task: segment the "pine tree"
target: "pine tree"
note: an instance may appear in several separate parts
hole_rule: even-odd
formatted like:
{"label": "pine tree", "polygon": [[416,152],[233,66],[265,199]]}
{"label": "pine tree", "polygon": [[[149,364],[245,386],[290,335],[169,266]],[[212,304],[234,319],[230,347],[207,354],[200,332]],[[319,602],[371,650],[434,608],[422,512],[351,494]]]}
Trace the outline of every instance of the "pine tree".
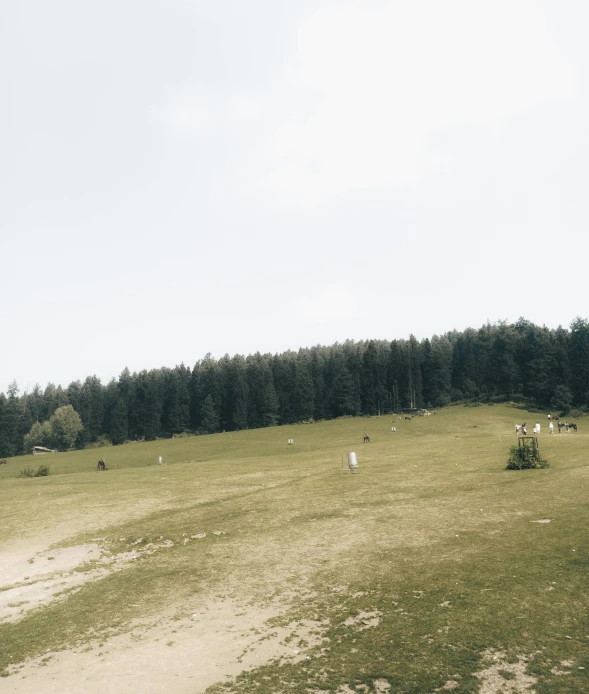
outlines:
{"label": "pine tree", "polygon": [[570,343],[570,347],[569,351],[572,376],[571,383],[571,389],[575,402],[580,405],[585,405],[589,404],[589,322],[578,317],[571,323]]}
{"label": "pine tree", "polygon": [[80,395],[80,408],[79,412],[84,425],[83,436],[84,443],[97,441],[102,433],[105,409],[104,404],[104,390],[99,378],[95,376],[86,378],[81,388]]}
{"label": "pine tree", "polygon": [[347,368],[343,367],[339,372],[334,380],[332,393],[335,416],[352,415],[358,414],[358,410],[356,402],[356,391],[353,380]]}
{"label": "pine tree", "polygon": [[127,406],[125,400],[120,396],[116,401],[116,403],[112,411],[109,432],[109,437],[114,445],[122,444],[128,437],[128,419]]}
{"label": "pine tree", "polygon": [[290,396],[293,401],[294,421],[306,421],[314,418],[315,396],[314,386],[311,369],[311,362],[307,355],[299,355],[295,368],[295,376],[294,391]]}
{"label": "pine tree", "polygon": [[449,404],[451,400],[452,351],[452,345],[446,337],[441,338],[434,336],[431,342],[426,339],[423,345],[423,362],[422,366],[424,399],[427,406],[439,407]]}
{"label": "pine tree", "polygon": [[6,419],[6,414],[7,400],[5,394],[0,392],[0,457],[8,457],[13,454],[10,439],[9,441],[8,429]]}
{"label": "pine tree", "polygon": [[8,397],[4,402],[2,409],[2,417],[0,424],[2,447],[1,455],[8,457],[15,456],[22,452],[23,444],[20,425],[21,409],[18,396],[18,386],[14,380],[8,387]]}
{"label": "pine tree", "polygon": [[215,433],[219,431],[220,423],[220,415],[211,395],[209,393],[206,397],[201,408],[200,416],[201,422],[201,431],[206,434]]}
{"label": "pine tree", "polygon": [[326,355],[327,349],[316,347],[311,350],[311,376],[313,383],[314,402],[313,406],[314,416],[315,419],[323,419],[327,417],[330,409],[327,402],[326,373]]}
{"label": "pine tree", "polygon": [[190,399],[189,392],[190,372],[182,365],[172,370],[166,369],[162,370],[164,375],[164,388],[165,394],[164,399],[162,421],[162,426],[164,430],[170,433],[181,433],[189,426],[190,420]]}
{"label": "pine tree", "polygon": [[145,395],[143,418],[144,434],[146,440],[153,440],[161,433],[161,419],[163,407],[163,387],[161,370],[152,370],[146,374],[144,381]]}
{"label": "pine tree", "polygon": [[377,397],[378,357],[375,341],[369,341],[365,347],[362,358],[361,375],[361,391],[362,413],[370,415],[374,415],[378,413]]}
{"label": "pine tree", "polygon": [[272,372],[270,366],[271,357],[267,354],[263,357],[258,353],[247,359],[248,389],[249,398],[248,405],[248,423],[250,428],[255,428],[271,426],[278,422],[279,402],[274,385]]}
{"label": "pine tree", "polygon": [[238,430],[247,429],[248,425],[248,390],[247,367],[246,361],[242,356],[236,355],[231,361],[228,372],[228,398],[230,405],[228,417],[229,419],[229,428],[232,430]]}

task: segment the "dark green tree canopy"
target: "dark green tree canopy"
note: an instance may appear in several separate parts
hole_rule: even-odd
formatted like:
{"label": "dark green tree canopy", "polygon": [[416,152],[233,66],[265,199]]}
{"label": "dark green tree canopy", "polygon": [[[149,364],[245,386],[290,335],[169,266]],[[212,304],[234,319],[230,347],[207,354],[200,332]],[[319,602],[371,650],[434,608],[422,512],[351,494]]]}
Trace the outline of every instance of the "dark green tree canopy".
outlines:
{"label": "dark green tree canopy", "polygon": [[[21,394],[17,383],[11,382],[6,395],[0,393],[0,457],[22,454],[33,439],[54,441],[56,422],[63,422],[59,447],[71,447],[71,431],[77,431],[73,445],[80,447],[108,436],[115,445],[130,439],[152,439],[188,431],[206,433],[229,431],[349,415],[375,415],[412,407],[439,407],[458,400],[519,400],[565,412],[572,407],[589,408],[589,321],[576,317],[569,329],[538,327],[522,318],[512,324],[502,322],[460,332],[454,331],[419,341],[412,334],[408,339],[353,341],[327,346],[317,346],[279,354],[227,355],[218,360],[208,354],[191,369],[183,365],[133,373],[126,368],[117,379],[104,386],[95,375],[72,383],[65,389],[49,383],[44,390],[35,385],[31,393]],[[72,424],[77,417],[82,426]]]}

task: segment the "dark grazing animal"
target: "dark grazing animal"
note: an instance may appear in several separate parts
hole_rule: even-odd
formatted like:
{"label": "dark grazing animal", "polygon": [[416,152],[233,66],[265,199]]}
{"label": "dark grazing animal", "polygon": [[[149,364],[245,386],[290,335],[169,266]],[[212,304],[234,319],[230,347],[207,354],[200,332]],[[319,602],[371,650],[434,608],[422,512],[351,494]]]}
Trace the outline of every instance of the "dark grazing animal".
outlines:
{"label": "dark grazing animal", "polygon": [[366,433],[363,438],[363,442],[366,443],[366,442],[370,442],[370,438]]}
{"label": "dark grazing animal", "polygon": [[106,466],[105,462],[103,458],[100,458],[97,466],[98,471],[104,471],[106,470]]}
{"label": "dark grazing animal", "polygon": [[0,465],[3,464],[7,464],[7,460],[5,459],[1,459],[0,461]]}

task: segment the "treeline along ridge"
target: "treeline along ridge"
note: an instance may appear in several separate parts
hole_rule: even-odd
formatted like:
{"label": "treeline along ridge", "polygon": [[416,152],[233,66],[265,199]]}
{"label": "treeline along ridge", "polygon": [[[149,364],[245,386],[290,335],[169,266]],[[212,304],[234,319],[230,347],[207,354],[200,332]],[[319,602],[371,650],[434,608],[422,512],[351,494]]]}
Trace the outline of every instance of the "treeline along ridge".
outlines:
{"label": "treeline along ridge", "polygon": [[459,400],[497,402],[514,399],[565,412],[572,406],[582,409],[589,407],[589,321],[577,317],[568,329],[539,327],[521,318],[515,324],[501,323],[425,339],[351,341],[330,346],[318,346],[275,355],[226,356],[218,360],[207,356],[192,368],[183,365],[132,373],[126,368],[117,379],[105,385],[94,375],[72,383],[66,388],[49,384],[44,390],[37,386],[29,393],[21,394],[13,381],[6,394],[0,393],[0,458],[25,453],[25,437],[35,422],[46,423],[60,406],[71,405],[84,424],[74,443],[78,448],[101,441],[119,444],[127,440],[148,439],[187,432],[212,433],[352,415],[374,415],[396,411],[404,407],[440,407]]}

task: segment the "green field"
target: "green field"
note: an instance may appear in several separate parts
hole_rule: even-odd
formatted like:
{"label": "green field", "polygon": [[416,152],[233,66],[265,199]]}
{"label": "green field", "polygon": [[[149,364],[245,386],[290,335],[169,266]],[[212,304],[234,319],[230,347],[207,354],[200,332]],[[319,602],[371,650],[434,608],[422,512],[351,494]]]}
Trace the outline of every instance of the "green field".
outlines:
{"label": "green field", "polygon": [[[314,638],[282,639],[285,654],[248,665],[246,671],[210,686],[210,692],[387,692],[396,693],[534,691],[540,693],[589,692],[589,421],[579,420],[579,433],[548,435],[546,416],[499,405],[445,408],[433,416],[406,421],[387,416],[352,419],[126,445],[32,458],[13,458],[0,467],[1,558],[29,550],[34,567],[38,551],[98,543],[106,557],[121,557],[137,548],[138,557],[13,620],[0,622],[0,666],[6,691],[18,691],[18,665],[50,653],[98,651],[107,640],[132,631],[141,620],[188,620],[196,607],[224,601],[260,610],[277,603],[282,610],[265,625],[268,635],[295,624],[308,624]],[[509,448],[515,441],[514,424],[526,419],[530,427],[541,421],[540,450],[551,466],[545,470],[505,471]],[[359,469],[355,475],[340,473],[341,455],[353,450],[358,453]],[[22,467],[50,463],[50,477],[19,479]],[[97,570],[95,559],[76,568],[77,573]],[[168,691],[201,691],[187,681]],[[23,577],[0,590],[11,590],[35,579]],[[105,456],[108,472],[96,472],[96,460]],[[106,674],[110,657],[100,654]],[[372,443],[362,444],[363,433],[369,433]]]}

